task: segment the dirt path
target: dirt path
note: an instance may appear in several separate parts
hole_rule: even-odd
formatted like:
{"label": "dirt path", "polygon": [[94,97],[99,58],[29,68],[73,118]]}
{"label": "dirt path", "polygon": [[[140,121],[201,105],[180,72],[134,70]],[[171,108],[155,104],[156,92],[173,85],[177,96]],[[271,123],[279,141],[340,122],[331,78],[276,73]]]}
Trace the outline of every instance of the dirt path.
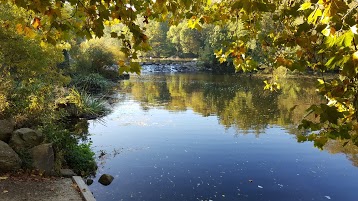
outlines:
{"label": "dirt path", "polygon": [[44,177],[33,175],[18,175],[14,176],[0,175],[0,201],[83,201],[78,191],[77,187],[70,178]]}

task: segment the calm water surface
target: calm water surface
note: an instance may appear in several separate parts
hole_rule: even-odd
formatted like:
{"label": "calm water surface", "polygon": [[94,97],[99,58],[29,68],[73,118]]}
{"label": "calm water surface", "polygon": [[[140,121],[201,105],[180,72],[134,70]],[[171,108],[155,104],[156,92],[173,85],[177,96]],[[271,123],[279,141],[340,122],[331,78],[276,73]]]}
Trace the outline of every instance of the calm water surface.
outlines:
{"label": "calm water surface", "polygon": [[[315,148],[311,142],[297,143],[295,126],[305,113],[304,109],[311,104],[320,100],[315,94],[311,80],[288,80],[284,82],[282,91],[271,93],[263,91],[263,79],[202,74],[147,74],[124,81],[118,94],[119,102],[114,104],[112,113],[99,122],[91,122],[90,130],[92,134],[93,148],[98,155],[106,155],[98,157],[99,167],[95,181],[90,187],[98,201],[115,200],[145,200],[149,201],[164,200],[172,201],[179,200],[225,200],[276,201],[321,200],[358,201],[358,169],[354,164],[358,165],[358,149],[353,146],[342,148],[340,142],[330,142],[323,151]],[[107,173],[116,177],[110,186],[104,186],[96,182],[102,173]]]}

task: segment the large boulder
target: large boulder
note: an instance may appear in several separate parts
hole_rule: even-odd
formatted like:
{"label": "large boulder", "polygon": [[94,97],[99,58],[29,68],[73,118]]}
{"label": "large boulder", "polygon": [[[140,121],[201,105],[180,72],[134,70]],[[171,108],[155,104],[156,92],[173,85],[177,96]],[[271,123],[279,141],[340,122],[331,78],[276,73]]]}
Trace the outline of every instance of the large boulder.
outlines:
{"label": "large boulder", "polygon": [[9,145],[2,141],[0,141],[0,172],[16,171],[17,170],[21,168],[21,160],[18,155]]}
{"label": "large boulder", "polygon": [[10,139],[13,131],[14,131],[15,123],[12,119],[7,119],[3,120],[0,120],[0,140],[5,142],[9,142]]}
{"label": "large boulder", "polygon": [[10,140],[9,145],[16,151],[27,150],[36,146],[42,144],[45,138],[43,134],[42,133],[29,128],[22,128],[14,131]]}
{"label": "large boulder", "polygon": [[38,170],[43,171],[48,174],[52,174],[54,169],[54,153],[53,148],[51,143],[47,144],[43,144],[36,146],[31,149],[30,148],[30,152],[32,160],[32,167]]}
{"label": "large boulder", "polygon": [[104,174],[99,178],[98,182],[105,186],[107,186],[111,184],[114,178],[114,177],[108,174]]}

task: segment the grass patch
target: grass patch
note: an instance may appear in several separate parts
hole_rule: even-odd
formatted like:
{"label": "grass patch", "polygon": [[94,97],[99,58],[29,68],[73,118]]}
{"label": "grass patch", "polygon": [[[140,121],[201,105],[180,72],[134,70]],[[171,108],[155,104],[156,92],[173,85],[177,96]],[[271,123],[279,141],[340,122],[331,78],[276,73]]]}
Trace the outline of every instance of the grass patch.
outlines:
{"label": "grass patch", "polygon": [[92,95],[85,92],[84,91],[80,92],[78,90],[74,89],[70,89],[70,91],[68,95],[64,98],[60,99],[57,104],[57,108],[62,109],[66,112],[64,112],[65,116],[73,118],[82,118],[91,119],[102,116],[108,113],[110,111],[109,110],[106,106],[106,101],[100,98],[97,98]]}

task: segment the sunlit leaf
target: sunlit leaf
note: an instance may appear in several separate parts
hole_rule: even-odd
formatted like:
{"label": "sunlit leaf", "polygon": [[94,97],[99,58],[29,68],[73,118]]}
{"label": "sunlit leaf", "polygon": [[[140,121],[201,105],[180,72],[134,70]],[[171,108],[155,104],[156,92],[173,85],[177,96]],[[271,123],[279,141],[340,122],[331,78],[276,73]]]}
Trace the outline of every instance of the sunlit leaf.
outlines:
{"label": "sunlit leaf", "polygon": [[318,19],[318,17],[322,16],[322,12],[320,8],[319,10],[318,8],[314,10],[308,17],[307,23],[308,22],[310,24],[316,24],[316,23]]}
{"label": "sunlit leaf", "polygon": [[311,7],[312,3],[308,2],[304,3],[303,3],[298,10],[298,11],[303,10],[309,9]]}

